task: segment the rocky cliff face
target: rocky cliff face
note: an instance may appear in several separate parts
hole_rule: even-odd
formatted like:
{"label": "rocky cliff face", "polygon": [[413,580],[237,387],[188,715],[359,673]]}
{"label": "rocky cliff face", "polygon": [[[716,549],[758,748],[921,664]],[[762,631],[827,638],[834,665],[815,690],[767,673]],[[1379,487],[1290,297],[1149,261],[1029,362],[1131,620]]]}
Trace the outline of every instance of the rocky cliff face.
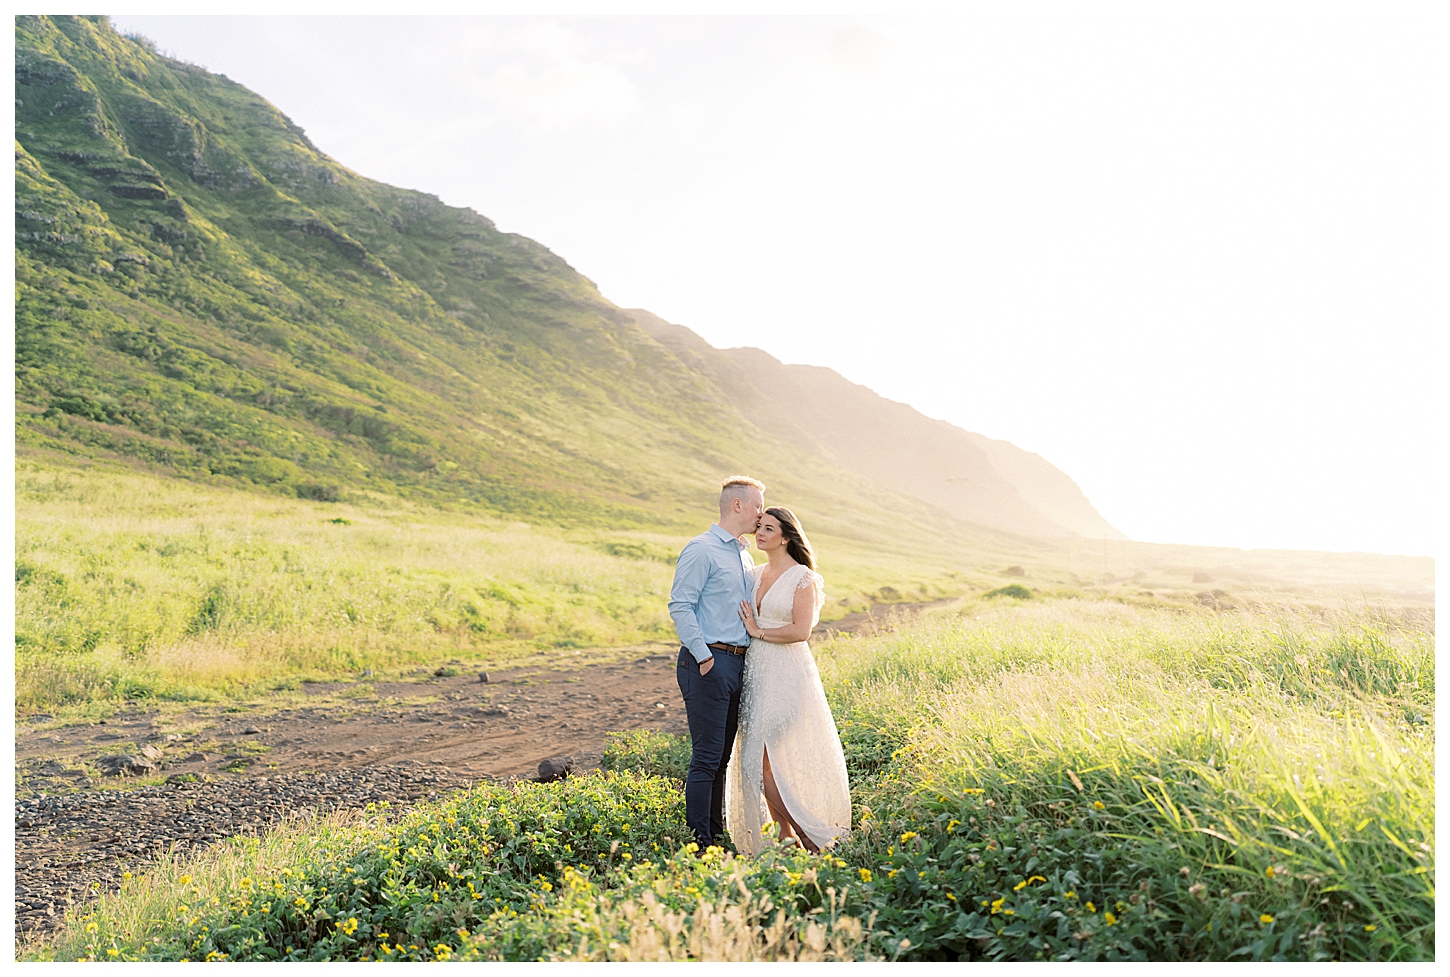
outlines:
{"label": "rocky cliff face", "polygon": [[822,457],[885,488],[936,506],[963,520],[1029,536],[1075,536],[1126,539],[1096,512],[1071,479],[1039,456],[925,416],[908,405],[888,400],[824,367],[785,364],[759,349],[748,348],[717,350],[687,328],[669,323],[643,310],[630,310],[639,326],[697,370],[711,377],[737,408],[757,426],[787,441],[798,451]]}

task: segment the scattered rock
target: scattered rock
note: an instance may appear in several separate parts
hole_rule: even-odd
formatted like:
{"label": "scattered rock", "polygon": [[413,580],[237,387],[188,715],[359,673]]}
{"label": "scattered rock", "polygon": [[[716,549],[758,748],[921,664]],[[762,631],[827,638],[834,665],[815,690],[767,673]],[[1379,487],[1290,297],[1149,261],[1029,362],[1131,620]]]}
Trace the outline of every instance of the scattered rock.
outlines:
{"label": "scattered rock", "polygon": [[480,684],[488,684],[490,681],[489,673],[485,671],[478,674]]}
{"label": "scattered rock", "polygon": [[460,778],[435,769],[409,771],[385,766],[323,773],[291,774],[213,782],[201,775],[176,774],[165,784],[122,790],[113,789],[16,800],[15,807],[15,922],[20,933],[44,933],[57,927],[69,907],[79,906],[99,892],[112,891],[121,884],[123,871],[144,872],[146,862],[173,849],[179,854],[193,855],[211,844],[239,834],[257,834],[294,812],[362,809],[372,802],[389,801],[397,811],[459,785]]}
{"label": "scattered rock", "polygon": [[25,718],[26,722],[38,724],[52,720],[53,716],[49,714],[37,713]]}
{"label": "scattered rock", "polygon": [[374,673],[373,669],[367,668],[362,671],[361,677],[366,678],[373,677]]}
{"label": "scattered rock", "polygon": [[248,735],[259,734],[263,732],[261,728],[254,726],[248,726],[242,731],[243,735]]}
{"label": "scattered rock", "polygon": [[481,708],[482,715],[489,717],[505,717],[510,715],[510,710],[506,707]]}
{"label": "scattered rock", "polygon": [[185,763],[206,762],[210,759],[209,755],[203,752],[195,752],[184,758],[181,762]]}
{"label": "scattered rock", "polygon": [[159,760],[163,755],[163,751],[159,748],[150,744],[146,744],[141,749],[141,754],[151,760]]}
{"label": "scattered rock", "polygon": [[1206,591],[1195,594],[1195,598],[1201,605],[1221,610],[1233,609],[1237,606],[1230,596],[1223,590],[1216,589],[1211,591]]}
{"label": "scattered rock", "polygon": [[553,782],[566,778],[573,768],[572,759],[567,757],[547,758],[541,761],[538,767],[537,781],[543,783]]}
{"label": "scattered rock", "polygon": [[114,777],[141,775],[152,771],[156,768],[147,758],[126,754],[118,754],[101,757],[97,762],[97,766],[105,776]]}

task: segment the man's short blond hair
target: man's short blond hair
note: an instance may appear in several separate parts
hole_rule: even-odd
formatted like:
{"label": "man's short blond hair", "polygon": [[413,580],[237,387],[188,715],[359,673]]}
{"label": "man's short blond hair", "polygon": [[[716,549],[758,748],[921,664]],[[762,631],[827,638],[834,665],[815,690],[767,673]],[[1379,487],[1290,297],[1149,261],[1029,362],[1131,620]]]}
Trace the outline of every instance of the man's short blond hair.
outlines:
{"label": "man's short blond hair", "polygon": [[742,475],[732,475],[722,481],[719,502],[722,512],[733,499],[742,497],[747,489],[756,489],[763,495],[766,489],[763,483],[751,477]]}

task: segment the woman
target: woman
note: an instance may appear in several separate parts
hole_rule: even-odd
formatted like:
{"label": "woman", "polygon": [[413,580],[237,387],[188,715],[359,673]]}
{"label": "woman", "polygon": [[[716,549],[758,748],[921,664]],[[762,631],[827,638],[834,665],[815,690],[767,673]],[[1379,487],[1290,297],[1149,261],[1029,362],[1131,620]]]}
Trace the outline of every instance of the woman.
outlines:
{"label": "woman", "polygon": [[814,555],[796,517],[786,507],[767,508],[755,535],[756,545],[769,559],[753,571],[753,602],[741,602],[740,615],[752,640],[745,659],[737,739],[728,766],[726,784],[726,826],[740,854],[756,854],[766,846],[765,825],[768,820],[778,824],[781,843],[798,843],[814,853],[833,844],[849,830],[851,811],[847,773],[842,748],[807,640],[824,603],[823,580],[814,570]]}

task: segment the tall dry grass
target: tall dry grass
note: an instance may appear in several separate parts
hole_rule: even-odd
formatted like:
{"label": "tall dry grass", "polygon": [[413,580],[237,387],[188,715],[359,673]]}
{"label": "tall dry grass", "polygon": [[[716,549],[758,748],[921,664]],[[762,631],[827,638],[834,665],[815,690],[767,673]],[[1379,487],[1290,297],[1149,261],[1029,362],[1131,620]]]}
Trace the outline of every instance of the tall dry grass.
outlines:
{"label": "tall dry grass", "polygon": [[124,695],[209,696],[268,680],[283,680],[438,659],[457,649],[618,645],[663,638],[671,629],[664,605],[672,568],[659,560],[622,558],[545,528],[401,508],[363,508],[270,498],[137,476],[55,470],[22,472],[17,481],[17,706],[24,710]]}

